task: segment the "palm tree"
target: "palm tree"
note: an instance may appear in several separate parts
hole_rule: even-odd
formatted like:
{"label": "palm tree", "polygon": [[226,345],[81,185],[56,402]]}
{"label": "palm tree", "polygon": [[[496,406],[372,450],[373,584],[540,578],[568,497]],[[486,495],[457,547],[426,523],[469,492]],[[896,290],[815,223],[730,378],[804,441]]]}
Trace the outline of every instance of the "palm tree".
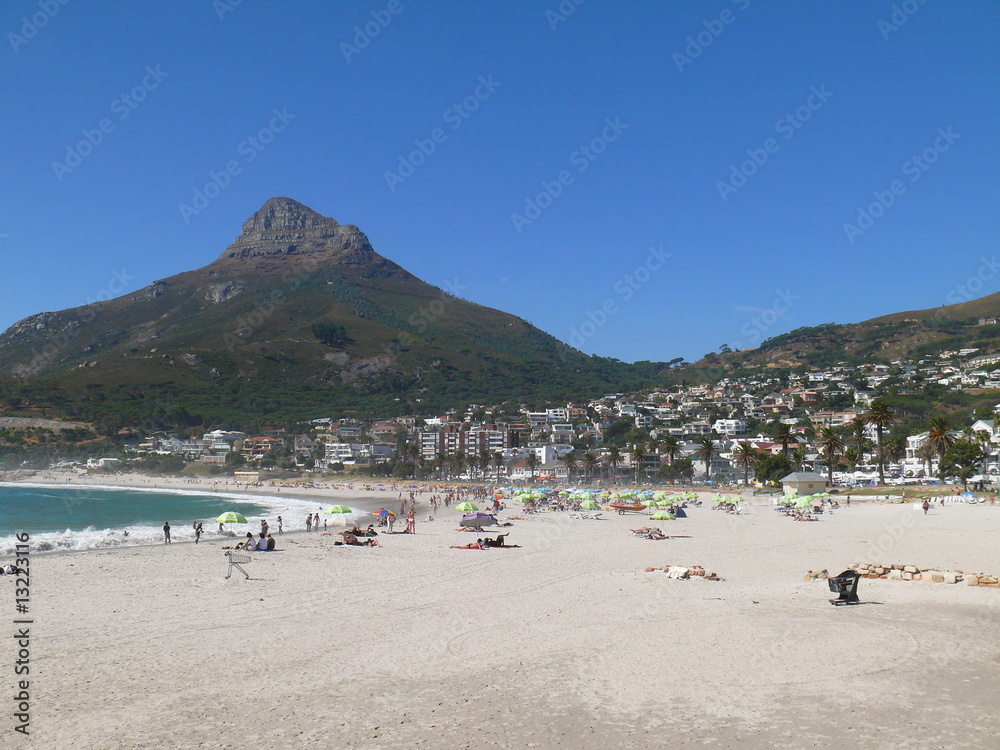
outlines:
{"label": "palm tree", "polygon": [[975,432],[975,441],[978,445],[982,453],[982,457],[981,474],[986,475],[986,463],[989,458],[991,450],[992,436],[990,432],[984,430],[980,430]]}
{"label": "palm tree", "polygon": [[942,417],[933,417],[928,420],[929,431],[924,443],[929,446],[931,452],[937,455],[940,463],[948,449],[954,444],[955,440],[954,436],[949,433],[946,418]]}
{"label": "palm tree", "polygon": [[493,454],[492,459],[493,466],[496,472],[496,482],[499,486],[501,479],[501,469],[504,468],[505,462],[503,454],[498,451]]}
{"label": "palm tree", "polygon": [[618,446],[612,445],[608,450],[607,454],[605,457],[605,462],[609,470],[609,480],[617,474],[617,467],[621,464],[623,459],[620,448]]}
{"label": "palm tree", "polygon": [[791,453],[790,461],[794,471],[801,471],[805,466],[807,455],[806,449],[804,446],[798,445]]}
{"label": "palm tree", "polygon": [[816,443],[824,455],[828,470],[828,481],[832,488],[833,482],[832,474],[838,457],[844,449],[845,445],[844,441],[836,431],[830,427],[823,427],[821,431]]}
{"label": "palm tree", "polygon": [[759,450],[748,442],[740,442],[733,453],[737,463],[744,470],[744,484],[749,486],[750,482],[749,478],[750,470],[756,463],[760,456]]}
{"label": "palm tree", "polygon": [[435,462],[437,466],[437,470],[442,477],[444,476],[444,467],[448,459],[446,455],[442,452],[438,452],[435,456]]}
{"label": "palm tree", "polygon": [[466,455],[459,453],[457,453],[450,457],[449,461],[451,472],[456,477],[460,476],[466,464]]}
{"label": "palm tree", "polygon": [[927,477],[932,475],[932,466],[936,453],[934,447],[925,439],[919,448],[915,452],[917,458],[920,458],[924,463]]}
{"label": "palm tree", "polygon": [[529,453],[526,459],[527,466],[531,473],[531,477],[534,481],[536,471],[540,463],[538,457],[536,453],[532,451],[533,452]]}
{"label": "palm tree", "polygon": [[784,457],[788,459],[789,444],[796,442],[796,440],[789,425],[780,422],[773,425],[770,430],[770,434],[774,441],[782,446],[782,452]]}
{"label": "palm tree", "polygon": [[672,464],[677,454],[681,449],[681,442],[678,437],[671,435],[667,435],[660,443],[660,450],[667,455],[670,463]]}
{"label": "palm tree", "polygon": [[491,456],[487,447],[482,447],[479,453],[479,464],[482,474],[483,481],[485,482],[486,478],[491,462]]}
{"label": "palm tree", "polygon": [[642,444],[635,444],[630,451],[630,457],[635,467],[635,479],[637,485],[638,483],[638,476],[643,464],[649,455]]}
{"label": "palm tree", "polygon": [[588,482],[592,480],[593,474],[600,464],[600,459],[594,452],[588,451],[583,456],[582,460],[585,473]]}
{"label": "palm tree", "polygon": [[865,422],[875,427],[877,440],[879,481],[880,485],[885,485],[884,472],[885,458],[884,454],[883,437],[884,430],[895,422],[895,416],[888,405],[884,401],[875,400],[870,403],[868,412],[864,416]]}
{"label": "palm tree", "polygon": [[711,478],[711,463],[714,457],[718,456],[718,448],[714,439],[710,435],[702,437],[695,441],[696,447],[695,454],[698,459],[705,461],[706,473],[706,482]]}
{"label": "palm tree", "polygon": [[578,469],[578,461],[574,451],[570,451],[559,459],[561,463],[565,466],[567,473],[568,481],[572,482],[573,473]]}
{"label": "palm tree", "polygon": [[868,442],[866,431],[866,424],[863,417],[859,416],[851,420],[851,434],[849,440],[849,445],[857,451],[859,462],[864,463],[864,455]]}

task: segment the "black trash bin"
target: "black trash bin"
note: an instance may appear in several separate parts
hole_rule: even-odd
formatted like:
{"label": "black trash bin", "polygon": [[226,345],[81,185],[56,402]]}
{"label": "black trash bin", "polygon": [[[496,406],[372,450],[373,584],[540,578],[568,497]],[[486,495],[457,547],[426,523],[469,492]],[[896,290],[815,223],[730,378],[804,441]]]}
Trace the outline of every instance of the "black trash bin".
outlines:
{"label": "black trash bin", "polygon": [[861,576],[854,570],[846,570],[837,576],[829,578],[828,582],[831,592],[839,594],[838,598],[829,600],[831,604],[838,606],[845,605],[856,605],[860,603],[857,593],[858,582]]}

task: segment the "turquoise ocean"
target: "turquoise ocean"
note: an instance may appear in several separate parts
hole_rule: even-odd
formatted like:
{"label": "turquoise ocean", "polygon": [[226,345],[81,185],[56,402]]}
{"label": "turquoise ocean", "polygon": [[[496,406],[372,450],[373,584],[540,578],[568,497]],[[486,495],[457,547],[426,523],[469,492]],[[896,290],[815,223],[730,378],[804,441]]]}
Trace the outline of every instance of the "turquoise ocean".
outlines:
{"label": "turquoise ocean", "polygon": [[242,535],[249,531],[259,532],[261,518],[266,518],[273,531],[277,528],[276,517],[281,514],[285,530],[304,528],[305,515],[320,509],[316,500],[307,501],[277,496],[248,496],[231,493],[206,493],[202,491],[126,488],[8,483],[0,483],[0,555],[13,554],[16,532],[28,532],[32,551],[95,549],[129,545],[163,542],[162,528],[165,521],[171,522],[173,540],[194,539],[193,522],[202,520],[206,539],[218,538],[218,524],[212,520],[227,511],[236,511],[248,518],[248,525],[227,525],[227,529]]}

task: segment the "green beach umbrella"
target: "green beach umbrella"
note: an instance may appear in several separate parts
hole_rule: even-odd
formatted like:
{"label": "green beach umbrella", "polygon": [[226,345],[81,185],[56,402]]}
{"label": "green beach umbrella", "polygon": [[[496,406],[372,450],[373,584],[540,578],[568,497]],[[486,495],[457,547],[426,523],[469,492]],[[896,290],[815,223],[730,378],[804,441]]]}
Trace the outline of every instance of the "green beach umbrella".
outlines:
{"label": "green beach umbrella", "polygon": [[795,503],[795,508],[804,508],[811,507],[814,503],[812,496],[805,496],[798,499]]}
{"label": "green beach umbrella", "polygon": [[475,504],[468,502],[464,502],[456,506],[456,510],[462,512],[474,512],[479,510]]}
{"label": "green beach umbrella", "polygon": [[243,524],[247,523],[246,517],[241,514],[231,511],[221,514],[215,521],[220,524],[235,523]]}
{"label": "green beach umbrella", "polygon": [[675,515],[664,511],[660,511],[651,515],[651,519],[656,520],[675,520]]}
{"label": "green beach umbrella", "polygon": [[352,509],[346,506],[342,505],[335,505],[328,508],[325,512],[325,514],[349,514],[354,513]]}
{"label": "green beach umbrella", "polygon": [[594,501],[589,499],[584,501],[580,504],[580,508],[586,510],[595,510],[601,507]]}

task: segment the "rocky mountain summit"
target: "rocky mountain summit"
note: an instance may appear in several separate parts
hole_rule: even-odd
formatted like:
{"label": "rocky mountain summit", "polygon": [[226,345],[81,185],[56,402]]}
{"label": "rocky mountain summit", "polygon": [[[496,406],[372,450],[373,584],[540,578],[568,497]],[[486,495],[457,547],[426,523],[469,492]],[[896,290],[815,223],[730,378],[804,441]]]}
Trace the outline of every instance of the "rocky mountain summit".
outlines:
{"label": "rocky mountain summit", "polygon": [[389,263],[374,251],[367,237],[356,226],[340,224],[332,218],[325,217],[291,198],[275,197],[270,199],[244,223],[240,234],[220,256],[219,261],[290,255],[321,253],[328,255],[331,262],[362,264]]}

